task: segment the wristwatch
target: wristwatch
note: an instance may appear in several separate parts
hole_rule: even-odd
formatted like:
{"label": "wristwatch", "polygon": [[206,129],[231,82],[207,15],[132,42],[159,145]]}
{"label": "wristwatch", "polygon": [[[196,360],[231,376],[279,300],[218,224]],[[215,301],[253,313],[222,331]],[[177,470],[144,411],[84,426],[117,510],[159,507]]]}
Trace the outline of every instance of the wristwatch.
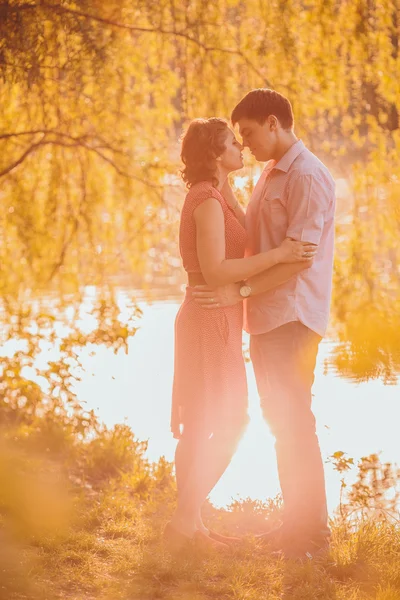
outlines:
{"label": "wristwatch", "polygon": [[244,283],[240,286],[239,292],[242,298],[248,298],[251,294],[252,290],[250,286],[248,284]]}

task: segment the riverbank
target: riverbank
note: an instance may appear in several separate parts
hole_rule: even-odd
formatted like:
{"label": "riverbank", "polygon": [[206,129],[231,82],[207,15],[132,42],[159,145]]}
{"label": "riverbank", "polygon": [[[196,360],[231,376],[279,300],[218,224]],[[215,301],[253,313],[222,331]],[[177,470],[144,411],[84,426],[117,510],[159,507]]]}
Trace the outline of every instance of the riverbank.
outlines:
{"label": "riverbank", "polygon": [[[90,369],[82,369],[82,349],[86,347],[90,357],[96,348],[114,350],[116,360],[121,361],[136,328],[122,327],[111,311],[106,324],[84,335],[76,330],[63,339],[55,354],[53,331],[25,328],[15,354],[3,354],[0,378],[0,600],[380,600],[400,600],[400,529],[398,521],[388,516],[388,511],[398,517],[398,504],[392,501],[399,476],[374,455],[359,464],[355,484],[347,488],[351,493],[348,500],[341,498],[341,517],[332,522],[333,539],[331,553],[315,562],[299,564],[275,558],[253,535],[275,524],[279,517],[279,503],[239,499],[222,508],[207,505],[205,521],[217,531],[243,536],[243,543],[228,556],[206,555],[188,551],[178,559],[170,556],[162,541],[162,532],[174,509],[176,494],[172,465],[163,458],[150,461],[148,444],[137,439],[132,431],[139,425],[138,419],[132,419],[132,428],[125,424],[103,424],[94,410],[89,410],[79,401],[77,385],[80,377],[90,386]],[[337,451],[331,462],[341,474],[351,465],[348,455]],[[253,479],[261,478],[255,457],[245,464]],[[51,358],[37,362],[46,340],[51,342]],[[115,416],[118,395],[108,394],[107,399]],[[129,388],[144,402],[137,378]],[[363,520],[354,521],[355,512],[363,514]],[[135,356],[130,354],[128,364],[136,364]],[[110,362],[110,355],[105,353],[102,360]],[[161,329],[152,317],[159,336]],[[140,347],[142,354],[145,348],[142,340]]]}
{"label": "riverbank", "polygon": [[332,522],[333,537],[331,552],[321,559],[303,564],[276,558],[252,535],[270,526],[280,517],[277,502],[237,501],[224,510],[208,505],[204,519],[217,531],[243,536],[243,543],[229,555],[206,554],[191,550],[173,558],[163,544],[162,531],[172,512],[175,501],[175,487],[171,464],[162,459],[154,465],[146,460],[146,444],[136,441],[129,427],[121,425],[109,430],[102,428],[89,440],[67,437],[56,426],[59,418],[55,417],[50,429],[37,420],[35,430],[26,424],[13,438],[4,435],[0,455],[0,479],[7,484],[7,492],[2,484],[0,600],[231,600],[398,600],[400,596],[400,527],[384,519],[367,518],[355,524],[347,518]]}
{"label": "riverbank", "polygon": [[[169,511],[159,508],[155,510],[154,504],[138,505],[121,486],[102,494],[95,507],[86,511],[82,529],[73,529],[60,546],[45,544],[39,549],[40,560],[33,573],[47,594],[39,597],[108,600],[229,600],[275,600],[283,598],[287,600],[367,600],[398,600],[400,596],[400,536],[398,530],[382,523],[365,523],[352,533],[343,525],[334,526],[333,546],[330,555],[314,564],[300,564],[272,558],[269,552],[252,538],[245,539],[243,546],[227,556],[205,555],[194,552],[185,553],[180,559],[173,559],[164,548],[160,539],[160,532]],[[243,515],[238,505],[233,515],[225,511],[212,516],[220,530],[232,529],[232,521],[236,521],[237,529],[241,528]],[[253,507],[254,512],[244,504],[243,508],[248,520],[261,521],[266,514]]]}

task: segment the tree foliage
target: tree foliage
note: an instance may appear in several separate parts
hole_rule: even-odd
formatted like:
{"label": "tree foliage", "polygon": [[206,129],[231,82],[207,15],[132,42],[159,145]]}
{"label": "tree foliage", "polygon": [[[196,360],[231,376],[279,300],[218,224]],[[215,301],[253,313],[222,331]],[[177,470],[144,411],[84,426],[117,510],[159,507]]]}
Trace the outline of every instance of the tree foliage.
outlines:
{"label": "tree foliage", "polygon": [[153,272],[176,273],[176,224],[183,191],[176,178],[179,162],[177,141],[186,121],[196,116],[227,116],[238,99],[252,87],[270,86],[287,95],[293,103],[297,132],[327,164],[337,178],[346,179],[351,192],[341,201],[334,306],[345,344],[355,332],[349,329],[350,316],[356,312],[391,321],[389,330],[398,325],[395,319],[399,285],[399,251],[397,242],[400,226],[399,193],[400,107],[399,0],[326,0],[271,2],[228,0],[212,3],[196,0],[150,2],[146,0],[72,1],[0,0],[0,62],[2,119],[0,124],[1,234],[0,258],[2,298],[24,300],[29,292],[74,292],[90,282],[102,286],[118,279],[137,285]]}

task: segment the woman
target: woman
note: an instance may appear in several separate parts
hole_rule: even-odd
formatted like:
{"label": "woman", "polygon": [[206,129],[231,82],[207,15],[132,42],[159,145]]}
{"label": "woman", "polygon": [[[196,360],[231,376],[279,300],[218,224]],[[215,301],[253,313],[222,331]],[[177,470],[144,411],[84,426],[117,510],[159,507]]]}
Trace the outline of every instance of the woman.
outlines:
{"label": "woman", "polygon": [[206,530],[201,518],[201,508],[208,495],[228,466],[248,420],[247,413],[247,386],[244,360],[242,353],[242,304],[206,310],[193,301],[193,286],[204,284],[214,287],[244,280],[265,270],[280,262],[304,261],[315,253],[315,248],[300,242],[285,240],[280,247],[267,252],[244,258],[246,236],[243,211],[231,195],[226,200],[221,192],[229,174],[243,167],[242,147],[223,119],[195,119],[190,125],[183,139],[181,157],[184,164],[182,175],[189,189],[182,209],[180,227],[180,251],[188,279],[185,298],[176,318],[175,329],[175,361],[171,431],[178,440],[175,458],[178,498],[177,508],[165,531],[166,538],[172,544],[179,545],[194,538],[207,545],[224,548],[231,539]]}

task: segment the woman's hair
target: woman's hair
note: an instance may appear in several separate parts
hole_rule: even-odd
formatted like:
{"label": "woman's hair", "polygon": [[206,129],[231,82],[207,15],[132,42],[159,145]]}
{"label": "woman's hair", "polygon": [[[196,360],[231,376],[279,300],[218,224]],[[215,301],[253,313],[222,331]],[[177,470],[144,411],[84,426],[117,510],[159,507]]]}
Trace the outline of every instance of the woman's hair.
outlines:
{"label": "woman's hair", "polygon": [[180,172],[182,177],[188,188],[197,183],[203,181],[210,181],[214,186],[218,185],[217,170],[217,165],[216,161],[217,157],[221,156],[225,149],[225,142],[228,130],[228,125],[226,121],[222,119],[213,117],[208,119],[199,118],[192,121],[182,139],[181,158],[185,166]]}

